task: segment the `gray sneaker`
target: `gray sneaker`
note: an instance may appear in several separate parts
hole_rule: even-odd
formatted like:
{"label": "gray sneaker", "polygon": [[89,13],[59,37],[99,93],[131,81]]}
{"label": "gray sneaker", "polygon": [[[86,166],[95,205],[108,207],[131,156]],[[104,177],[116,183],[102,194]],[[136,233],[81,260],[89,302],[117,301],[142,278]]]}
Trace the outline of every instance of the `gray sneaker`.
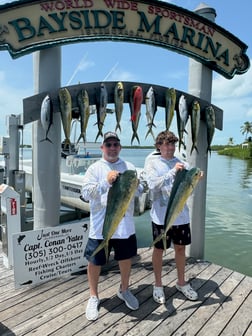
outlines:
{"label": "gray sneaker", "polygon": [[139,303],[136,297],[131,293],[129,289],[128,289],[122,292],[119,288],[119,290],[117,294],[118,297],[125,302],[126,306],[132,310],[137,310],[139,307]]}
{"label": "gray sneaker", "polygon": [[93,321],[97,319],[99,315],[98,308],[100,302],[98,298],[95,296],[91,296],[88,301],[88,303],[86,309],[86,317],[88,320]]}

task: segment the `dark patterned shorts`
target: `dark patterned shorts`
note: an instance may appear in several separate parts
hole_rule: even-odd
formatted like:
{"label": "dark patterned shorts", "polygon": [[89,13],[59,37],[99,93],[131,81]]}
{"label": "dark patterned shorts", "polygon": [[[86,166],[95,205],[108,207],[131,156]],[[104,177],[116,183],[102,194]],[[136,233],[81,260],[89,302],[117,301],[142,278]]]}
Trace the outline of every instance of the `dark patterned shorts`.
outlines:
{"label": "dark patterned shorts", "polygon": [[[186,224],[180,225],[173,225],[168,231],[166,236],[167,238],[167,248],[171,247],[171,242],[173,242],[173,244],[180,245],[190,245],[191,243],[191,238],[190,223]],[[155,240],[160,234],[164,232],[164,225],[159,225],[152,222],[152,226],[153,240]],[[163,242],[162,238],[161,240],[156,243],[155,247],[159,249],[164,249]]]}

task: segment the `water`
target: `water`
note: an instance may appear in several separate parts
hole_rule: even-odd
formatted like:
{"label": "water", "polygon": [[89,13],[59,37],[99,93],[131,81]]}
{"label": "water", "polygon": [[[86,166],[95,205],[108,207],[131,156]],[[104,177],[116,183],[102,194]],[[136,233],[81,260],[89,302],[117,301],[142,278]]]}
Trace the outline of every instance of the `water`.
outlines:
{"label": "water", "polygon": [[[205,246],[205,252],[204,259],[229,268],[250,276],[252,276],[252,264],[251,262],[252,250],[252,162],[219,155],[213,152],[211,156],[208,160],[208,167],[206,209]],[[151,234],[149,213],[147,212],[139,217],[135,217],[137,234],[139,243],[139,247],[151,245]],[[139,167],[143,167],[145,158],[152,151],[149,149],[122,149],[121,156]]]}
{"label": "water", "polygon": [[[219,155],[214,151],[208,161],[208,172],[206,210],[205,245],[205,252],[204,259],[229,268],[252,277],[252,264],[251,262],[252,250],[252,162]],[[144,214],[135,218],[138,241],[139,247],[151,246],[151,229],[149,213],[148,211]],[[145,158],[153,150],[149,149],[126,149],[122,148],[121,157],[133,163],[137,167],[143,167]],[[23,158],[31,158],[30,150],[24,149],[23,154]]]}

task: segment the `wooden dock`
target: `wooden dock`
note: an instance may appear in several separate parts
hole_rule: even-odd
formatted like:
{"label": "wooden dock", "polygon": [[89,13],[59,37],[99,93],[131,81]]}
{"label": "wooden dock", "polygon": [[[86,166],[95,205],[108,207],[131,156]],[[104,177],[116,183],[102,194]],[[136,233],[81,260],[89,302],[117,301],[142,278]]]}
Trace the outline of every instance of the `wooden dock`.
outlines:
{"label": "wooden dock", "polygon": [[128,336],[165,335],[188,336],[192,335],[207,336],[252,336],[252,278],[223,267],[207,262],[187,259],[186,274],[192,285],[199,292],[199,300],[195,302],[188,301],[175,289],[176,273],[173,249],[168,250],[164,258],[163,279],[167,301],[165,305],[157,305],[152,298],[153,273],[151,261],[152,250],[148,248],[139,249],[138,254],[133,260],[131,280],[131,289],[140,301],[140,308],[136,311],[130,311],[116,295],[120,282],[119,270],[116,262],[110,261],[102,270],[99,289],[101,302],[99,311],[100,315],[98,320],[92,322],[85,319],[85,309],[89,295],[86,271],[49,281],[34,287],[27,287],[19,289],[14,289],[14,282],[13,271],[5,268],[2,261],[2,253],[0,244],[0,336],[7,336],[36,335],[41,336],[106,335],[117,336],[124,335]]}

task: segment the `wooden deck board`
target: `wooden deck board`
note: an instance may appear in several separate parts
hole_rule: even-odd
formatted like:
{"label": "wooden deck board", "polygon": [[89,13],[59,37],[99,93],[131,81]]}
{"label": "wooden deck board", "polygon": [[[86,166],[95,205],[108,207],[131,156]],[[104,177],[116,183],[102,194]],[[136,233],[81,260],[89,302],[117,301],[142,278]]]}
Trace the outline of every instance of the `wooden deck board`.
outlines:
{"label": "wooden deck board", "polygon": [[101,301],[98,320],[93,322],[89,321],[85,318],[85,309],[89,295],[87,276],[85,271],[43,283],[37,286],[15,289],[13,271],[5,268],[0,257],[0,336],[25,336],[29,335],[38,336],[91,336],[95,335],[118,336],[123,335],[130,336],[134,335],[141,336],[153,335],[200,336],[225,336],[229,335],[238,336],[250,336],[252,329],[252,278],[223,267],[207,262],[196,262],[188,258],[186,268],[186,275],[199,294],[199,300],[195,302],[185,300],[182,294],[176,290],[175,285],[177,279],[173,249],[164,256],[163,279],[167,301],[165,305],[159,305],[152,300],[153,271],[151,261],[152,249],[144,248],[138,251],[139,255],[135,257],[132,265],[131,282],[131,289],[140,301],[140,308],[136,311],[129,310],[116,294],[120,284],[120,273],[116,261],[111,261],[102,268],[99,289],[99,293]]}

